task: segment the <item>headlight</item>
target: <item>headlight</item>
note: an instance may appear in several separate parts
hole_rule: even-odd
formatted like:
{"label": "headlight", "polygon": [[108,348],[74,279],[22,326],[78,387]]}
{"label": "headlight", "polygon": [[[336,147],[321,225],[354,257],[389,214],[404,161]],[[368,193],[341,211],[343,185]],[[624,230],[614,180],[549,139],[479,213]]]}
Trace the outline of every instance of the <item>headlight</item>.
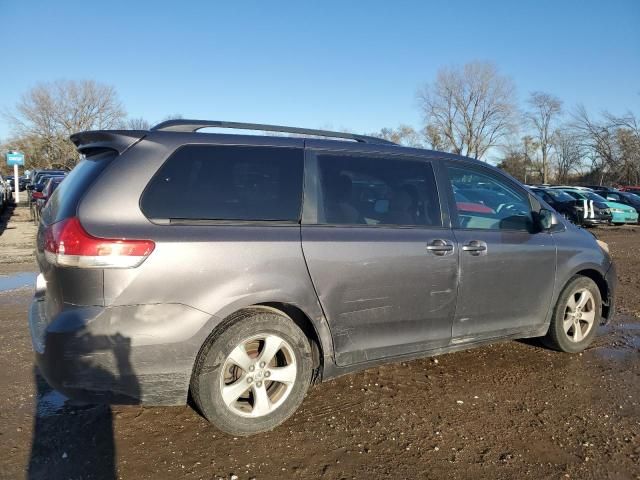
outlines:
{"label": "headlight", "polygon": [[598,239],[596,240],[601,249],[608,254],[609,254],[609,248],[607,243]]}
{"label": "headlight", "polygon": [[612,207],[611,212],[616,213],[624,213],[624,210],[616,208],[613,208]]}

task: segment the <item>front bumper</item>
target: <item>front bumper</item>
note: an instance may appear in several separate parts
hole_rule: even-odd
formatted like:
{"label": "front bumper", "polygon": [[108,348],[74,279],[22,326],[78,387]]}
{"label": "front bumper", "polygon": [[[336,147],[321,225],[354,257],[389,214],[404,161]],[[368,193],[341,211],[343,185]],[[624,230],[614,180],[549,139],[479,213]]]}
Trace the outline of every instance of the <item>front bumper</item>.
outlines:
{"label": "front bumper", "polygon": [[582,219],[583,224],[588,225],[605,225],[609,223],[611,219],[610,215],[609,217],[594,218],[590,218]]}
{"label": "front bumper", "polygon": [[615,211],[612,215],[611,223],[638,223],[638,213],[626,212],[619,213]]}
{"label": "front bumper", "polygon": [[38,368],[51,386],[71,398],[86,402],[99,403],[174,405],[186,403],[192,370],[196,356],[207,335],[204,326],[212,319],[210,315],[183,305],[173,304],[101,307],[69,307],[54,315],[47,314],[46,297],[36,295],[30,308],[29,323]]}
{"label": "front bumper", "polygon": [[602,324],[606,325],[612,320],[615,314],[616,296],[618,281],[616,268],[614,263],[612,261],[605,276],[605,280],[607,288],[607,298],[603,299],[604,305],[602,319]]}

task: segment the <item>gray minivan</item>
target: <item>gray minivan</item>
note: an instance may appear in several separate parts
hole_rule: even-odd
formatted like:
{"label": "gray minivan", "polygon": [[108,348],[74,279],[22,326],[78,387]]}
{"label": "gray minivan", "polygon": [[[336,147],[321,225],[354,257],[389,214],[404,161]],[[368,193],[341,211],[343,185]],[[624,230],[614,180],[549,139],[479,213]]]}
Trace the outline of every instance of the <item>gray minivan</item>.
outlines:
{"label": "gray minivan", "polygon": [[[446,153],[403,147],[373,137],[288,127],[198,120],[171,120],[146,131],[89,131],[70,137],[84,157],[55,192],[43,211],[36,244],[40,271],[29,321],[39,369],[51,385],[74,399],[115,403],[185,404],[190,394],[201,413],[221,430],[239,436],[272,429],[288,418],[300,405],[309,385],[378,364],[440,354],[506,339],[541,337],[549,347],[565,352],[580,352],[592,342],[598,326],[610,319],[614,312],[615,270],[605,244],[561,217],[514,179],[485,163]],[[286,132],[297,136],[237,135],[197,132],[209,127]]]}

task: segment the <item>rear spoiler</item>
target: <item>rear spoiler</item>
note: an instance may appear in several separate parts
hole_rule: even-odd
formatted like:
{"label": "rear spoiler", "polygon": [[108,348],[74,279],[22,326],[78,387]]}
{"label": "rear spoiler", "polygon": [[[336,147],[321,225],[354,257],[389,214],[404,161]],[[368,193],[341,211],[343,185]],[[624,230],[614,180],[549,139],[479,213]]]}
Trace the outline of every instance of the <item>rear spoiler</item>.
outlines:
{"label": "rear spoiler", "polygon": [[150,132],[143,130],[96,130],[94,131],[86,131],[74,134],[70,136],[70,140],[74,143],[78,151],[83,154],[89,154],[93,151],[107,149],[114,150],[121,154],[136,143],[146,136]]}

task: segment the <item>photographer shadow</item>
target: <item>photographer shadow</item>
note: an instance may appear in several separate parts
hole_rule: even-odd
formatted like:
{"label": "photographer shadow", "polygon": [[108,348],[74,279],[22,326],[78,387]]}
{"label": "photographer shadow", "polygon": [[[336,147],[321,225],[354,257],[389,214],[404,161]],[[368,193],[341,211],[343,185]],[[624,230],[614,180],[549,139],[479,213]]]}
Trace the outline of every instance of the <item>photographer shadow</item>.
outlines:
{"label": "photographer shadow", "polygon": [[[117,478],[116,453],[113,424],[113,413],[109,403],[139,404],[140,389],[130,361],[130,339],[121,335],[99,336],[84,334],[78,338],[78,354],[91,354],[91,358],[75,366],[70,382],[76,390],[90,394],[99,404],[84,404],[69,400],[62,394],[49,386],[35,366],[33,372],[37,393],[32,444],[27,476],[29,480],[72,478],[111,480]],[[111,371],[100,366],[101,361],[112,362],[116,368]],[[100,386],[100,391],[82,389],[82,385]],[[66,359],[61,355],[56,357],[63,363]],[[98,362],[92,359],[98,357]]]}

